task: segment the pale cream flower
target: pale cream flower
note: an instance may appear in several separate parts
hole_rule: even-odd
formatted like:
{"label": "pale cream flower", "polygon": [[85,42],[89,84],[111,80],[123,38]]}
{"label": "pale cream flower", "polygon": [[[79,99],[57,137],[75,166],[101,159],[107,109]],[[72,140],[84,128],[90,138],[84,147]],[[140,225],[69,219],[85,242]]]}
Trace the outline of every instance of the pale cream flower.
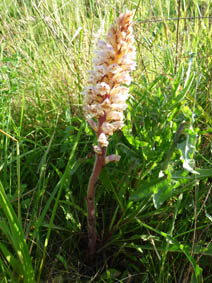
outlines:
{"label": "pale cream flower", "polygon": [[111,124],[116,130],[120,130],[124,125],[123,121],[114,121],[116,122],[112,122]]}
{"label": "pale cream flower", "polygon": [[128,88],[123,86],[118,86],[116,87],[115,87],[111,90],[110,95],[112,96],[116,94],[128,94]]}
{"label": "pale cream flower", "polygon": [[98,154],[102,154],[102,150],[100,146],[94,145],[93,147],[95,152]]}
{"label": "pale cream flower", "polygon": [[95,122],[91,119],[88,118],[86,119],[91,128],[96,132],[98,132],[98,127],[96,122]]}
{"label": "pale cream flower", "polygon": [[104,95],[108,94],[110,90],[110,86],[106,83],[104,82],[100,82],[102,83],[97,84],[95,90],[96,92],[103,96]]}
{"label": "pale cream flower", "polygon": [[101,133],[98,138],[98,141],[100,145],[100,147],[107,147],[108,143],[108,141],[105,133]]}
{"label": "pale cream flower", "polygon": [[101,103],[101,107],[105,109],[104,110],[107,114],[108,108],[110,110],[112,106],[111,102],[109,98],[107,98]]}
{"label": "pale cream flower", "polygon": [[125,103],[118,103],[116,104],[115,103],[111,104],[112,106],[111,105],[112,110],[120,111],[124,111],[127,107],[127,104]]}
{"label": "pale cream flower", "polygon": [[112,135],[115,128],[111,123],[105,122],[103,123],[101,128],[104,133],[108,135]]}
{"label": "pale cream flower", "polygon": [[112,161],[115,162],[119,162],[120,158],[120,156],[118,155],[112,154],[114,155],[106,156],[105,160],[105,164],[107,164]]}
{"label": "pale cream flower", "polygon": [[111,102],[114,103],[124,103],[127,99],[129,96],[128,94],[117,93],[117,94],[111,97]]}

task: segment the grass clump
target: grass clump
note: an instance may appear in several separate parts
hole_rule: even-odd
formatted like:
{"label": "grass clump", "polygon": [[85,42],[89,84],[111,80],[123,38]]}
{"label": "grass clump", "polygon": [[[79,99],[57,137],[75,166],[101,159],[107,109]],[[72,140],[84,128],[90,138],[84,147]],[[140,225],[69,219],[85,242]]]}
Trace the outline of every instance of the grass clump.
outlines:
{"label": "grass clump", "polygon": [[[149,1],[60,1],[17,1],[3,0],[0,4],[0,131],[0,175],[1,185],[0,191],[1,203],[0,214],[1,244],[0,277],[2,282],[130,282],[191,282],[211,282],[211,180],[212,172],[211,143],[211,33],[211,1],[190,1],[189,4],[182,1],[153,1],[152,7]],[[101,242],[97,243],[97,259],[91,266],[86,260],[87,249],[86,208],[86,189],[94,158],[92,146],[95,136],[84,120],[81,93],[86,83],[96,42],[108,29],[115,18],[126,9],[135,10],[134,27],[137,55],[137,68],[133,73],[134,79],[129,88],[130,94],[124,129],[113,134],[108,147],[108,154],[116,153],[122,156],[118,164],[110,163],[101,172],[96,197],[98,217],[97,229]]]}

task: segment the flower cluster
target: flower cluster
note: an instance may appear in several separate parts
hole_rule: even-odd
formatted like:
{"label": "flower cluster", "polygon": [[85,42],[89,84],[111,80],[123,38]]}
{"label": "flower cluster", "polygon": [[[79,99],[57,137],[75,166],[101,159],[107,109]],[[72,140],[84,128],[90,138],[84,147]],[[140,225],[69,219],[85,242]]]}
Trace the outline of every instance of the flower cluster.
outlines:
{"label": "flower cluster", "polygon": [[97,154],[101,154],[101,147],[108,147],[108,137],[113,134],[114,131],[123,127],[123,123],[124,117],[123,112],[127,107],[126,101],[129,95],[128,92],[128,88],[122,85],[130,85],[131,79],[129,72],[135,69],[136,64],[135,59],[136,55],[134,45],[133,47],[134,39],[132,32],[132,19],[135,11],[128,11],[125,13],[120,15],[113,25],[110,28],[105,40],[99,40],[97,44],[97,49],[95,52],[95,57],[93,60],[93,69],[89,74],[88,84],[83,93],[85,96],[83,109],[88,122],[95,132],[96,132],[98,140],[98,146],[93,146]]}

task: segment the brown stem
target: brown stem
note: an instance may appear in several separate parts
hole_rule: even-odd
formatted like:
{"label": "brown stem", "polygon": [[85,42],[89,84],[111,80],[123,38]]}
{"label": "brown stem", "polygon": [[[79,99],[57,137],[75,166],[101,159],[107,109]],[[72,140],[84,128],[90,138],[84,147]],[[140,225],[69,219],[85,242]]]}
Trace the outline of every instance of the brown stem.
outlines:
{"label": "brown stem", "polygon": [[87,215],[88,227],[88,232],[89,244],[88,242],[89,256],[92,261],[94,255],[96,251],[96,241],[97,237],[96,226],[95,202],[95,192],[96,188],[95,186],[100,174],[101,170],[105,163],[106,149],[106,147],[102,147],[102,154],[96,154],[96,157],[95,162],[91,176],[89,181],[87,193],[87,211],[88,217]]}

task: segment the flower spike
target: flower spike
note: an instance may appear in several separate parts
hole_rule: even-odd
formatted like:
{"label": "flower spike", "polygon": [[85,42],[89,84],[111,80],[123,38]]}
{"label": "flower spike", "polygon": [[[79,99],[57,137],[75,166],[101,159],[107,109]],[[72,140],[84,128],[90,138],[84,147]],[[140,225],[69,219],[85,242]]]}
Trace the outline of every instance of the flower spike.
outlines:
{"label": "flower spike", "polygon": [[[135,47],[133,46],[134,40],[132,28],[134,11],[128,11],[125,13],[121,14],[115,22],[110,28],[105,40],[99,40],[97,44],[97,49],[95,52],[95,57],[93,60],[93,69],[90,73],[88,80],[88,84],[83,93],[85,96],[83,109],[86,117],[88,119],[90,125],[97,134],[98,146],[101,147],[107,147],[108,143],[108,137],[113,135],[114,131],[119,130],[123,127],[124,123],[123,124],[124,117],[123,112],[127,107],[126,101],[128,97],[128,88],[121,85],[122,84],[129,85],[131,81],[130,72],[135,69],[136,64],[135,61]],[[95,152],[101,152],[97,151],[95,145]],[[96,122],[91,122],[91,119]]]}
{"label": "flower spike", "polygon": [[124,124],[124,116],[123,112],[127,107],[126,101],[129,96],[127,87],[121,84],[129,85],[131,82],[130,72],[134,70],[136,66],[135,59],[136,55],[134,45],[133,47],[134,40],[132,28],[134,11],[128,11],[125,13],[121,14],[110,28],[105,40],[98,40],[97,47],[93,61],[93,69],[89,73],[88,84],[83,93],[85,95],[83,109],[88,123],[95,132],[97,137],[98,145],[94,145],[94,150],[96,154],[95,162],[88,186],[87,197],[88,229],[89,245],[89,259],[92,261],[96,251],[96,243],[97,237],[96,226],[95,203],[95,186],[102,168],[104,166],[110,162],[118,162],[121,156],[113,154],[106,157],[107,147],[109,143],[108,139],[116,130],[120,130]]}

